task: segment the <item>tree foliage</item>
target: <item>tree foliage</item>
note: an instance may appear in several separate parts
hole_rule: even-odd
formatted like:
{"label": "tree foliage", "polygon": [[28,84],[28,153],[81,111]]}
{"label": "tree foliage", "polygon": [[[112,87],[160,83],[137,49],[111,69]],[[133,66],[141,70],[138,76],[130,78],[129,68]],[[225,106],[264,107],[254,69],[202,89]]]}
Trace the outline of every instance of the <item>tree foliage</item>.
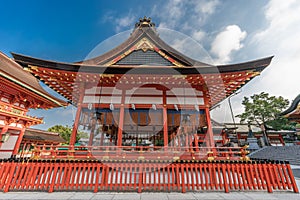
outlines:
{"label": "tree foliage", "polygon": [[289,105],[289,101],[280,96],[279,97],[271,96],[267,93],[263,92],[262,93],[253,95],[249,97],[244,97],[242,104],[245,108],[244,113],[236,116],[241,119],[241,123],[246,122],[251,123],[255,123],[259,125],[268,125],[277,130],[282,129],[291,129],[293,125],[289,123],[287,119],[279,116],[279,114]]}
{"label": "tree foliage", "polygon": [[273,129],[278,130],[294,130],[296,127],[297,122],[292,122],[287,119],[287,118],[280,116],[278,117],[274,120],[266,122],[266,124],[273,128]]}
{"label": "tree foliage", "polygon": [[[66,126],[60,125],[56,125],[51,127],[47,129],[49,130],[47,131],[59,133],[61,137],[67,141],[66,143],[69,144],[70,139],[72,131],[72,127],[71,127],[67,125]],[[76,138],[76,142],[82,137],[83,137],[86,133],[78,131]]]}

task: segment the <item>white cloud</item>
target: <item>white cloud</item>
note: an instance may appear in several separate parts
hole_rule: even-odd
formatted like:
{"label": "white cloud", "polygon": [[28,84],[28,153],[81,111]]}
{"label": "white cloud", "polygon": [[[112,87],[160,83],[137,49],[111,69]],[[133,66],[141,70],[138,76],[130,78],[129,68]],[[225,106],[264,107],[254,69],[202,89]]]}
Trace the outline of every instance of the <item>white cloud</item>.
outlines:
{"label": "white cloud", "polygon": [[136,16],[131,13],[130,13],[126,16],[125,16],[118,18],[115,19],[116,28],[116,32],[119,32],[124,28],[128,29],[128,27],[132,27],[132,26],[136,20],[137,19]]}
{"label": "white cloud", "polygon": [[259,80],[255,85],[255,86],[260,84],[260,89],[266,91],[273,95],[280,95],[291,100],[297,96],[300,92],[299,82],[300,66],[299,68],[300,60],[300,36],[299,38],[300,30],[300,1],[294,0],[287,1],[271,0],[266,7],[265,14],[266,18],[269,22],[267,27],[263,30],[259,32],[254,36],[252,41],[255,46],[257,46],[258,54],[263,55],[273,55],[275,56],[270,66],[263,73]]}
{"label": "white cloud", "polygon": [[167,28],[174,29],[178,24],[179,26],[178,22],[185,16],[186,10],[185,4],[181,1],[175,0],[169,0],[164,4],[160,6],[155,6],[155,7],[152,11],[152,12],[151,16],[155,16],[160,18],[161,19],[161,23],[158,26],[158,27],[163,28]]}
{"label": "white cloud", "polygon": [[196,31],[192,33],[192,38],[196,40],[196,41],[200,41],[205,37],[206,33],[205,32],[200,30],[201,31]]}
{"label": "white cloud", "polygon": [[[246,85],[243,90],[238,96],[234,97],[232,103],[235,115],[243,112],[241,105],[243,95],[244,96],[250,96],[259,93],[263,91],[268,93],[273,96],[282,96],[289,99],[291,102],[300,92],[299,82],[300,66],[300,36],[299,38],[300,30],[300,1],[294,0],[287,1],[277,0],[272,0],[265,6],[265,17],[267,21],[266,27],[262,30],[258,31],[251,39],[251,45],[252,45],[257,57],[263,57],[271,55],[275,56],[270,65],[262,73],[262,74]],[[212,112],[213,118],[223,122],[224,116],[219,114],[217,110]],[[228,115],[225,121],[232,121]],[[222,104],[222,107],[227,105]]]}
{"label": "white cloud", "polygon": [[200,40],[204,37],[205,33],[203,32],[199,32],[195,33],[193,37],[188,36],[177,31],[175,31],[168,29],[163,28],[159,28],[158,31],[160,38],[165,42],[178,51],[189,57],[193,59],[200,60],[203,62],[208,63],[213,63],[213,62],[209,54],[203,47]]}
{"label": "white cloud", "polygon": [[187,1],[169,0],[165,4],[159,5],[154,6],[150,16],[152,16],[160,19],[160,23],[158,25],[159,28],[167,28],[179,31],[189,35],[192,35],[194,39],[199,41],[203,38],[205,33],[202,29],[202,27],[210,16],[214,13],[218,6],[220,4],[218,0],[191,0]]}
{"label": "white cloud", "polygon": [[114,24],[115,26],[115,31],[118,33],[122,31],[127,30],[133,27],[134,24],[136,23],[140,16],[137,16],[136,13],[130,10],[129,9],[128,13],[120,15],[116,11],[108,10],[101,18],[100,23],[107,23]]}
{"label": "white cloud", "polygon": [[167,12],[169,16],[169,18],[176,19],[180,18],[184,16],[185,12],[183,5],[184,5],[182,1],[178,0],[171,0],[173,1],[169,1],[167,5],[170,8],[167,11]]}
{"label": "white cloud", "polygon": [[224,31],[220,32],[216,37],[212,43],[211,48],[211,53],[218,57],[217,58],[215,62],[217,63],[221,63],[223,64],[228,62],[231,61],[231,57],[230,57],[233,51],[236,51],[242,48],[243,46],[242,42],[245,38],[247,34],[246,31],[242,31],[239,26],[235,25],[230,25],[226,27]]}
{"label": "white cloud", "polygon": [[196,2],[195,11],[200,11],[205,14],[210,14],[214,13],[215,10],[219,3],[219,1],[217,0],[210,0],[212,1],[207,1],[199,3]]}
{"label": "white cloud", "polygon": [[73,106],[69,106],[65,108],[56,109],[55,114],[58,116],[66,117],[69,116],[73,116],[73,120],[75,118],[76,110],[77,109]]}

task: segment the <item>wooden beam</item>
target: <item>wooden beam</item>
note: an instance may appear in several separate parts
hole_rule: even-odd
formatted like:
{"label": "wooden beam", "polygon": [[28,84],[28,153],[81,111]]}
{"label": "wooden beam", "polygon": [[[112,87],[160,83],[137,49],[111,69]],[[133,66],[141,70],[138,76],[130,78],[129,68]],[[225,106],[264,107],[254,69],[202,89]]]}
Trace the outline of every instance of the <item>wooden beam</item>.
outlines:
{"label": "wooden beam", "polygon": [[26,129],[27,128],[24,124],[24,127],[22,128],[20,132],[17,140],[12,154],[15,155],[17,154],[21,143]]}
{"label": "wooden beam", "polygon": [[[152,108],[152,104],[135,104],[135,108],[138,109],[148,109]],[[175,104],[177,105],[179,109],[195,109],[195,105],[187,105]],[[93,106],[95,108],[109,108],[110,106],[111,105],[107,103],[105,104],[94,103]],[[168,109],[175,109],[174,106],[174,104],[167,104],[166,107]],[[88,108],[88,103],[83,103],[82,106],[82,108]],[[163,105],[159,104],[156,104],[157,109],[162,109]],[[124,108],[131,108],[131,104],[124,104]],[[114,108],[119,108],[122,106],[119,104],[114,104]],[[205,106],[203,105],[199,105],[199,109],[205,109]]]}
{"label": "wooden beam", "polygon": [[95,130],[96,123],[96,119],[92,119],[92,125],[89,138],[88,146],[93,146],[93,142]]}
{"label": "wooden beam", "polygon": [[71,135],[70,142],[69,144],[74,146],[76,141],[76,137],[79,124],[80,117],[82,106],[82,104],[84,96],[84,83],[81,83],[79,87],[80,93],[79,99],[77,105],[77,110],[74,122],[73,129]]}
{"label": "wooden beam", "polygon": [[168,144],[168,127],[167,112],[167,103],[166,90],[163,90],[163,96],[162,94],[163,102],[163,133],[164,143],[164,147],[167,148]]}
{"label": "wooden beam", "polygon": [[[4,133],[6,133],[8,129],[9,124],[5,124],[2,128],[2,130],[0,134],[0,139],[2,139]],[[2,143],[0,143],[0,148],[1,150]]]}
{"label": "wooden beam", "polygon": [[209,147],[213,148],[215,147],[214,140],[213,132],[212,127],[210,116],[209,107],[205,108],[205,111],[207,123],[207,130],[209,145]]}
{"label": "wooden beam", "polygon": [[120,147],[122,146],[122,135],[123,131],[124,117],[124,109],[125,111],[124,105],[125,101],[126,91],[124,88],[122,91],[122,95],[120,109],[119,122],[118,129],[117,142],[117,146]]}

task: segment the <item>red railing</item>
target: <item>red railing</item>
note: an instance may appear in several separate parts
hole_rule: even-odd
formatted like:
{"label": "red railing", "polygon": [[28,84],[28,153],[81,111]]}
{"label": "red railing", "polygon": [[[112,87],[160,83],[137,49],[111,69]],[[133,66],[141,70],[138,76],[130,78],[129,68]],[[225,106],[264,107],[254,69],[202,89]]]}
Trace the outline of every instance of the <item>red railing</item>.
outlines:
{"label": "red railing", "polygon": [[46,191],[50,192],[57,191],[133,191],[138,192],[149,191],[153,192],[162,191],[178,191],[182,192],[191,191],[205,191],[209,190],[226,192],[238,190],[246,191],[253,190],[266,190],[271,193],[274,190],[288,190],[297,193],[299,192],[289,164],[283,162],[255,161],[201,161],[151,162],[137,161],[125,162],[113,161],[102,162],[95,160],[2,160],[0,163],[0,190],[4,192],[13,191]]}
{"label": "red railing", "polygon": [[232,147],[217,147],[213,148],[207,147],[163,147],[137,146],[139,147],[125,146],[120,147],[114,146],[104,146],[100,147],[96,146],[58,146],[45,145],[41,146],[35,146],[35,147],[31,154],[23,154],[21,151],[17,157],[30,157],[34,159],[86,159],[109,160],[179,160],[230,160],[247,160],[246,154],[248,153],[245,148],[239,147],[236,148]]}

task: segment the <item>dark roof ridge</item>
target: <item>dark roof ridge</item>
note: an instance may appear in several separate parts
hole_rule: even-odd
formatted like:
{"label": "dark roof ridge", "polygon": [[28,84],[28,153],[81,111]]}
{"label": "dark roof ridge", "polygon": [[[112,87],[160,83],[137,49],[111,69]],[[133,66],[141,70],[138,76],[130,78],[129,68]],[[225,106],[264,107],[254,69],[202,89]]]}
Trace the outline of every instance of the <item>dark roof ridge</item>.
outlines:
{"label": "dark roof ridge", "polygon": [[[132,68],[141,69],[147,74],[149,69],[152,73],[160,73],[156,70],[158,66],[114,66],[92,65],[82,65],[78,63],[65,63],[45,60],[41,59],[14,53],[12,54],[16,62],[20,63],[24,67],[31,65],[63,70],[72,71],[76,72],[80,70],[81,72],[100,73],[104,72],[108,74],[113,73],[121,73],[119,74],[125,73]],[[172,67],[172,71],[176,70],[182,74],[205,73],[223,73],[237,71],[253,70],[258,72],[262,71],[265,67],[269,65],[273,57],[274,56],[263,58],[245,62],[234,64],[223,65],[215,66],[209,66],[205,67],[201,66],[176,67]],[[161,71],[161,73],[170,71],[169,68],[159,66],[160,69],[165,71]],[[85,66],[82,68],[80,67]]]}
{"label": "dark roof ridge", "polygon": [[10,80],[32,92],[40,95],[44,98],[54,103],[58,106],[66,106],[67,104],[66,102],[53,96],[44,90],[39,83],[38,79],[36,79],[33,75],[28,72],[24,71],[24,69],[16,62],[3,53],[1,51],[0,54],[0,61],[1,66],[0,68],[1,76],[5,76],[6,79],[10,79]]}
{"label": "dark roof ridge", "polygon": [[290,106],[291,107],[289,107],[284,111],[281,113],[280,114],[281,116],[286,115],[290,113],[296,109],[297,109],[298,105],[300,102],[300,93],[293,101]]}
{"label": "dark roof ridge", "polygon": [[55,132],[48,131],[34,128],[27,128],[26,131],[32,131],[38,133],[46,134],[53,135],[59,135],[59,133]]}

